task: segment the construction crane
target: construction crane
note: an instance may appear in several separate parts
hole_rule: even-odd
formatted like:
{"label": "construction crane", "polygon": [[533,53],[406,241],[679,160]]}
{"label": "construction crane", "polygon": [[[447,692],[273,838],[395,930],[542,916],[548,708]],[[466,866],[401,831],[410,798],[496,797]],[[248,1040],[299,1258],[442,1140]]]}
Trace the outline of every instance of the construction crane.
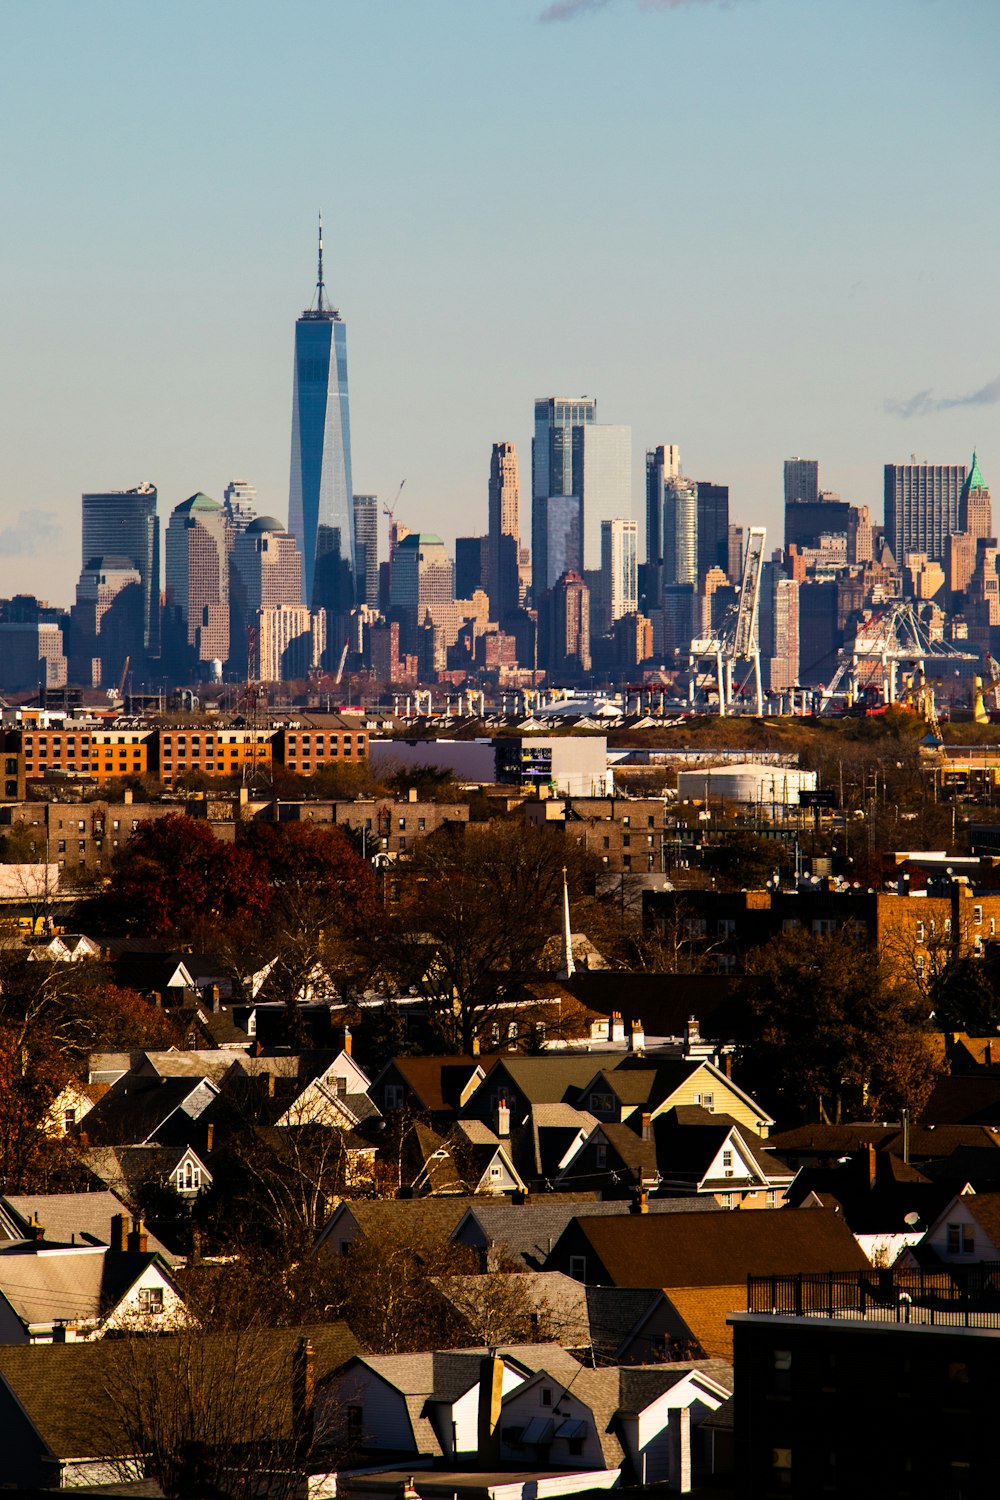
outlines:
{"label": "construction crane", "polygon": [[126,655],[116,694],[113,689],[108,689],[107,694],[108,700],[113,702],[116,696],[124,705],[124,691],[130,664],[130,655]]}
{"label": "construction crane", "polygon": [[383,513],[389,520],[391,529],[394,523],[396,508],[403,488],[406,482],[405,477],[400,483],[391,503],[391,505],[383,505]]}
{"label": "construction crane", "polygon": [[994,702],[994,709],[1000,714],[1000,666],[988,651],[986,657],[986,664],[990,679],[990,686],[986,693],[992,693]]}
{"label": "construction crane", "polygon": [[885,705],[897,703],[900,668],[908,665],[920,673],[922,683],[926,682],[928,664],[957,667],[975,660],[974,655],[932,637],[911,603],[896,601],[859,622],[852,644],[840,653],[836,669],[829,683],[821,692],[819,712],[832,712],[835,696],[844,695],[850,705],[876,692]]}
{"label": "construction crane", "polygon": [[349,650],[349,640],[345,640],[335,678],[335,686],[339,687],[342,681],[343,674]]}
{"label": "construction crane", "polygon": [[715,636],[692,639],[690,647],[690,671],[689,698],[693,705],[699,688],[707,693],[709,685],[700,666],[706,659],[713,662],[719,716],[726,716],[734,707],[733,667],[736,662],[744,661],[753,665],[755,713],[759,716],[764,712],[758,634],[760,584],[766,528],[751,528],[748,537],[738,603]]}

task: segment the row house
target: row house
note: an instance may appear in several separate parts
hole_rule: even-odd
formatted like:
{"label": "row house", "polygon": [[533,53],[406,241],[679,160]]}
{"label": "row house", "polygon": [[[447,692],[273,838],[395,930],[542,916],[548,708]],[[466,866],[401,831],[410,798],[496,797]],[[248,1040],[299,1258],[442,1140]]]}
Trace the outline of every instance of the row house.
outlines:
{"label": "row house", "polygon": [[666,870],[668,845],[667,804],[662,798],[641,799],[613,797],[554,798],[541,796],[523,804],[519,814],[533,827],[562,830],[567,841],[595,856],[610,872],[642,875]]}

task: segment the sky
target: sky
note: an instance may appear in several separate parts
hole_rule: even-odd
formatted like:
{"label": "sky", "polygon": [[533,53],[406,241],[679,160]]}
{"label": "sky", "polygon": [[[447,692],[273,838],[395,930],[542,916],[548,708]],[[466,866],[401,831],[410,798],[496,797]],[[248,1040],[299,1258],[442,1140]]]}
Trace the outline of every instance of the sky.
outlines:
{"label": "sky", "polygon": [[490,445],[514,440],[522,463],[522,532],[529,537],[532,404],[536,395],[596,395],[599,420],[632,425],[635,512],[642,525],[643,451],[678,442],[687,475],[730,485],[732,520],[768,526],[768,546],[781,544],[782,459],[818,457],[822,485],[882,516],[882,465],[889,461],[967,462],[976,445],[985,477],[1000,496],[1000,309],[995,286],[1000,223],[1000,9],[995,0],[285,0],[0,0],[0,595],[26,591],[68,605],[80,567],[80,493],[155,482],[162,516],[199,488],[219,499],[232,477],[256,484],[260,510],[287,518],[294,321],[314,293],[316,212],[324,211],[328,291],[347,321],[354,489],[391,500],[405,478],[398,518],[446,538],[485,531]]}

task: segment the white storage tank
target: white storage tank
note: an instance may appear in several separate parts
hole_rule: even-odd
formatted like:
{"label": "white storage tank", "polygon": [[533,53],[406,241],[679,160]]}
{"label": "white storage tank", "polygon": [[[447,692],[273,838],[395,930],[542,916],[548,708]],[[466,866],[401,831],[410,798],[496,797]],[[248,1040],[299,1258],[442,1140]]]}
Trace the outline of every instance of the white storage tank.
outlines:
{"label": "white storage tank", "polygon": [[678,771],[678,800],[753,804],[764,806],[798,807],[799,792],[815,790],[817,786],[817,772],[800,768],[753,762],[745,762],[704,769]]}

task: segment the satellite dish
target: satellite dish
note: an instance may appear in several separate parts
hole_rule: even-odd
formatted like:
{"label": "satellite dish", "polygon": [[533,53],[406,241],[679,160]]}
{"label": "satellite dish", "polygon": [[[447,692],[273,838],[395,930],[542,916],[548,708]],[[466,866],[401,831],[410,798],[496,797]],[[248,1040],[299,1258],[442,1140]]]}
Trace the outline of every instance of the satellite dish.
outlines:
{"label": "satellite dish", "polygon": [[917,1212],[911,1211],[904,1216],[904,1222],[911,1229],[916,1227],[920,1220],[920,1216]]}

